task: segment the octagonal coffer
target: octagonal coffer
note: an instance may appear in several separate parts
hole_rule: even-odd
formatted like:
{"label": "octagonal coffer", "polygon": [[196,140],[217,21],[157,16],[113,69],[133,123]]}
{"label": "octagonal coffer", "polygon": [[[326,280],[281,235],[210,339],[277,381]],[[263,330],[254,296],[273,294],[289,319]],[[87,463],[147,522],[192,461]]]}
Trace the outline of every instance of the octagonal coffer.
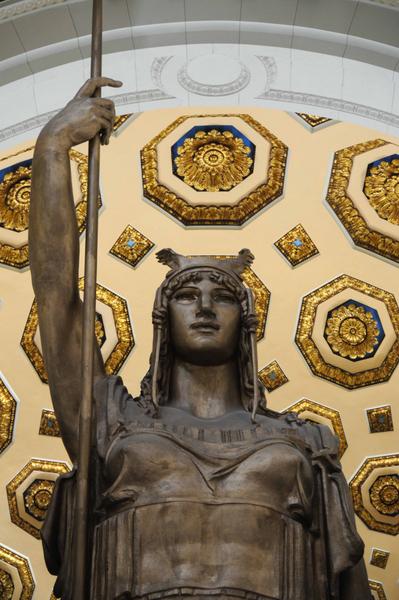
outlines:
{"label": "octagonal coffer", "polygon": [[343,386],[349,390],[386,381],[390,378],[399,361],[399,309],[394,294],[348,275],[342,275],[321,286],[303,298],[296,334],[296,342],[313,373],[318,376]]}
{"label": "octagonal coffer", "polygon": [[178,118],[145,145],[141,153],[143,184],[144,195],[164,211],[186,225],[241,226],[282,195],[284,186],[287,154],[288,150],[284,143],[262,124],[248,114],[220,114],[216,115],[188,115]]}

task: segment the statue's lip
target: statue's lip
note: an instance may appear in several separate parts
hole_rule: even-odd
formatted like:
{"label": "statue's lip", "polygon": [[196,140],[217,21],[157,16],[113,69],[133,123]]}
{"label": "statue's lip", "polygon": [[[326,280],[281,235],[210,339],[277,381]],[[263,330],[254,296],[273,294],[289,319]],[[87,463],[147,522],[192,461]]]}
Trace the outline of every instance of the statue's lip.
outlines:
{"label": "statue's lip", "polygon": [[194,329],[208,329],[219,330],[220,326],[216,323],[212,321],[197,321],[193,323],[192,323],[190,327]]}

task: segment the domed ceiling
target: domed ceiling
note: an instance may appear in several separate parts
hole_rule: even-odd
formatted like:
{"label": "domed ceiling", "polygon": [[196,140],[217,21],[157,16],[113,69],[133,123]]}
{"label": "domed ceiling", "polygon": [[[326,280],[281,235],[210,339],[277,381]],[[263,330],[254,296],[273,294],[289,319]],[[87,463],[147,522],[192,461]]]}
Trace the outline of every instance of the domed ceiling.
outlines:
{"label": "domed ceiling", "polygon": [[[244,282],[254,290],[258,324],[259,376],[266,388],[268,406],[328,425],[338,437],[341,460],[355,506],[357,527],[366,545],[365,558],[374,600],[398,600],[399,527],[398,362],[399,311],[396,275],[399,258],[399,2],[395,0],[269,0],[104,0],[104,73],[124,80],[124,87],[113,95],[119,113],[111,143],[102,153],[96,335],[109,373],[120,373],[131,392],[136,394],[151,351],[151,309],[155,290],[165,271],[155,260],[155,250],[171,246],[181,253],[226,256],[248,246],[256,256],[253,266],[244,272]],[[46,571],[38,538],[57,476],[70,470],[49,394],[29,269],[28,236],[32,155],[39,129],[67,102],[89,74],[91,0],[0,0],[0,357],[0,511],[0,599],[50,599],[53,579]],[[87,190],[87,147],[73,149],[70,156],[76,216],[84,250]],[[84,288],[82,260],[80,290]]]}
{"label": "domed ceiling", "polygon": [[[399,135],[398,35],[399,12],[396,0],[284,0],[202,0],[104,0],[104,72],[124,81],[124,88],[111,92],[120,112],[139,112],[153,108],[226,104],[262,106],[355,122]],[[34,136],[51,115],[68,101],[72,90],[80,86],[89,73],[91,18],[91,0],[6,0],[0,6],[0,84],[2,91],[0,106],[0,146],[6,148],[9,139]]]}
{"label": "domed ceiling", "polygon": [[[131,392],[136,394],[151,351],[151,308],[155,290],[165,271],[156,261],[154,250],[172,246],[181,253],[226,256],[248,246],[255,255],[255,263],[244,272],[244,282],[254,290],[258,318],[259,376],[267,390],[266,404],[278,411],[292,411],[303,418],[326,424],[338,436],[341,460],[351,490],[359,531],[366,544],[365,557],[374,599],[396,600],[399,520],[399,465],[397,389],[398,380],[399,314],[395,276],[399,260],[397,227],[399,139],[313,114],[220,106],[216,107],[171,109],[118,117],[111,145],[103,149],[99,208],[100,230],[96,333],[108,373],[120,373]],[[2,465],[0,564],[0,585],[5,598],[32,598],[33,591],[50,600],[52,579],[45,569],[38,540],[57,474],[68,472],[71,465],[60,440],[58,424],[52,408],[42,354],[36,305],[31,287],[27,243],[33,141],[27,143],[11,146],[0,154],[0,326],[2,331],[0,448]],[[77,222],[81,232],[81,252],[84,245],[87,184],[86,148],[82,145],[70,153]]]}

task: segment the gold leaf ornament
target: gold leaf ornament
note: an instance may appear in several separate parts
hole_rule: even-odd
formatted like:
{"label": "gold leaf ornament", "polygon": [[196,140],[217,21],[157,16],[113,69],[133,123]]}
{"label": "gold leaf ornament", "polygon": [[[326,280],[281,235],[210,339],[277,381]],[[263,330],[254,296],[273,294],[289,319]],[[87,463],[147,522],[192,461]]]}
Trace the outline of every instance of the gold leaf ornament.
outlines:
{"label": "gold leaf ornament", "polygon": [[362,358],[371,352],[378,343],[379,328],[372,314],[363,308],[352,304],[345,306],[341,306],[332,311],[331,315],[328,319],[326,325],[326,335],[327,341],[333,351],[343,357],[354,359]]}
{"label": "gold leaf ornament", "polygon": [[0,596],[1,600],[14,600],[18,597],[18,600],[32,600],[35,588],[35,584],[30,566],[27,558],[13,551],[5,546],[0,545],[0,576]]}
{"label": "gold leaf ornament", "polygon": [[364,192],[368,199],[370,204],[376,211],[379,217],[395,225],[399,225],[399,158],[393,158],[391,161],[383,160],[376,166],[370,168],[370,172],[365,179]]}
{"label": "gold leaf ornament", "polygon": [[329,118],[313,114],[303,113],[295,113],[304,120],[310,127],[315,128],[328,122],[332,120]]}
{"label": "gold leaf ornament", "polygon": [[28,227],[29,219],[29,211],[31,187],[31,167],[21,166],[12,172],[6,173],[3,180],[0,184],[0,225],[6,229],[19,232],[25,231]]}
{"label": "gold leaf ornament", "polygon": [[44,521],[47,510],[50,504],[54,488],[55,482],[50,480],[42,479],[36,479],[27,489],[24,494],[24,501],[25,507],[28,513],[39,521]]}
{"label": "gold leaf ornament", "polygon": [[371,487],[370,490],[370,499],[372,504],[377,511],[384,515],[395,516],[399,514],[399,476],[395,474],[391,475],[386,475],[378,477]]}
{"label": "gold leaf ornament", "polygon": [[14,586],[11,575],[5,570],[0,568],[0,598],[3,600],[12,600],[14,593]]}
{"label": "gold leaf ornament", "polygon": [[215,129],[208,132],[198,131],[194,137],[187,138],[178,149],[178,155],[174,160],[177,169],[177,173],[185,183],[199,191],[215,192],[220,191],[228,191],[238,184],[249,175],[253,161],[249,154],[251,149],[246,146],[241,138],[236,137],[229,131],[219,131]]}

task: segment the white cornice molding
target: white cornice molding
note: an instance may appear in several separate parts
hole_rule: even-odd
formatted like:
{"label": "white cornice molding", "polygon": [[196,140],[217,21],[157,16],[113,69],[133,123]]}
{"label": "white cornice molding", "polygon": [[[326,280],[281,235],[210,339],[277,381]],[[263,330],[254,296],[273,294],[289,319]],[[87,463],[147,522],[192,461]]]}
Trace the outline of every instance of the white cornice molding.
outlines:
{"label": "white cornice molding", "polygon": [[[30,13],[47,8],[62,4],[69,4],[74,2],[85,1],[83,0],[6,0],[0,8],[0,23]],[[399,10],[399,0],[359,0],[363,3]],[[243,24],[233,21],[224,22],[230,31],[241,29]],[[220,25],[221,21],[205,21],[209,30],[217,30]],[[198,31],[197,26],[201,27],[201,20],[190,24],[190,31]],[[292,24],[284,26],[292,29]],[[156,24],[157,28],[161,24]]]}
{"label": "white cornice molding", "polygon": [[377,5],[389,8],[399,9],[399,0],[360,0],[361,2],[374,5]]}
{"label": "white cornice molding", "polygon": [[[44,127],[51,118],[62,109],[58,109],[35,116],[0,130],[0,142]],[[118,94],[113,96],[109,96],[114,102],[115,106],[126,106],[138,104],[143,102],[147,103],[165,100],[173,100],[174,96],[165,93],[159,89],[148,89],[134,92],[130,92],[123,94]]]}
{"label": "white cornice molding", "polygon": [[59,4],[69,4],[72,2],[83,1],[81,0],[19,0],[10,3],[6,3],[0,7],[0,23],[6,21],[19,17],[28,13],[32,13],[38,10],[46,9]]}
{"label": "white cornice molding", "polygon": [[309,112],[315,107],[326,110],[328,115],[330,111],[337,111],[385,124],[399,129],[399,115],[366,105],[357,103],[351,101],[304,92],[300,92],[277,89],[272,89],[257,96],[257,99],[270,100],[270,101],[294,104],[296,108],[292,109],[296,111],[301,105],[306,107],[306,111]]}
{"label": "white cornice molding", "polygon": [[[316,107],[326,111],[327,115],[332,111],[336,111],[375,121],[376,125],[380,123],[399,129],[399,115],[385,111],[369,106],[335,98],[302,92],[275,89],[271,89],[256,97],[260,100],[293,104],[293,111],[305,108],[309,112]],[[162,90],[155,89],[144,90],[111,96],[116,106],[124,107],[147,102],[177,99],[177,106],[181,106],[181,101],[173,96],[165,94]],[[17,136],[43,127],[58,111],[56,110],[33,117],[0,130],[0,143]]]}
{"label": "white cornice molding", "polygon": [[[289,27],[285,25],[254,22],[241,22],[241,31],[254,35],[255,39],[259,40],[259,34],[265,35],[265,42],[278,35],[287,48],[295,48],[295,36],[299,36],[303,40],[309,40],[309,51],[312,51],[312,41],[325,42],[336,48],[336,55],[345,57],[345,50],[350,46],[382,56],[389,57],[399,62],[399,47],[390,45],[377,41],[330,31],[306,27]],[[131,41],[136,39],[143,38],[152,42],[150,47],[169,45],[164,43],[173,34],[185,32],[185,23],[173,23],[144,25],[104,31],[104,44],[112,42],[118,42]],[[68,56],[68,51],[74,48],[86,49],[90,47],[91,35],[80,36],[35,49],[19,55],[14,56],[0,62],[0,73],[19,65],[34,62],[48,56],[59,57],[59,61],[55,60],[53,66],[58,66],[63,63],[62,55]],[[220,31],[232,31],[238,23],[222,21],[207,22],[203,21],[194,23],[186,22],[186,28],[188,32],[194,31],[208,35],[211,30]],[[62,2],[66,0],[25,0],[31,2],[43,2],[54,1]],[[35,68],[31,69],[36,72]]]}

